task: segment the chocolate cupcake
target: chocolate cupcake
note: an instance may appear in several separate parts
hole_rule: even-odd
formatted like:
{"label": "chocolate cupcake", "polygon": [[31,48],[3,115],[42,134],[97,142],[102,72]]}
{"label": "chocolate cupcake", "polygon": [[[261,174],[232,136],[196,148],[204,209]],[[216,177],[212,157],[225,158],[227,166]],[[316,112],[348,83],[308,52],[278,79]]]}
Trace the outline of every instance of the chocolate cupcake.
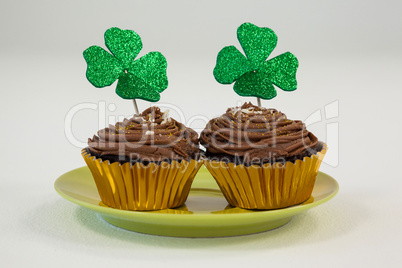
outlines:
{"label": "chocolate cupcake", "polygon": [[151,107],[139,115],[99,131],[92,139],[88,139],[88,147],[82,150],[82,154],[95,180],[102,202],[109,207],[127,210],[154,210],[178,207],[185,203],[193,180],[202,163],[199,158],[198,133],[169,117],[168,112],[162,113],[158,107]]}
{"label": "chocolate cupcake", "polygon": [[295,205],[306,201],[311,195],[319,167],[326,150],[326,145],[318,140],[311,132],[307,131],[304,123],[300,121],[287,119],[286,115],[274,109],[261,108],[246,102],[242,107],[229,108],[224,115],[210,120],[200,137],[200,142],[206,149],[206,166],[217,182],[230,205],[250,209],[275,209]]}

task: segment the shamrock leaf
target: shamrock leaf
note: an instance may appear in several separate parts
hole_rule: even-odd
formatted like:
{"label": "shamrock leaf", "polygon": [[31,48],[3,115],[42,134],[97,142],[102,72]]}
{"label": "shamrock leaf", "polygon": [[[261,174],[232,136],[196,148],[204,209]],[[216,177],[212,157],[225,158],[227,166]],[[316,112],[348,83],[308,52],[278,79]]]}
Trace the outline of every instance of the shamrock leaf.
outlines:
{"label": "shamrock leaf", "polygon": [[[160,97],[159,93],[155,90],[148,84],[142,79],[130,73],[122,75],[119,79],[116,89],[117,94],[124,99],[134,99],[136,98],[148,100],[154,102],[159,101]],[[138,89],[135,92],[130,89],[134,88]]]}
{"label": "shamrock leaf", "polygon": [[264,73],[260,71],[256,71],[254,72],[250,72],[246,73],[239,78],[234,85],[234,89],[237,94],[241,96],[254,96],[258,98],[266,99],[270,99],[274,98],[277,94],[271,81],[268,76]]}
{"label": "shamrock leaf", "polygon": [[109,86],[114,83],[123,71],[124,70],[121,65],[118,59],[114,57],[101,47],[96,46],[92,46],[83,52],[84,57],[87,63],[87,71],[86,75],[88,80],[96,87],[102,87]]}
{"label": "shamrock leaf", "polygon": [[166,74],[167,64],[165,57],[159,52],[151,52],[140,58],[135,60],[142,48],[142,42],[140,36],[133,31],[129,30],[122,30],[118,28],[110,28],[105,33],[105,44],[111,53],[98,46],[92,46],[83,52],[83,56],[87,63],[87,70],[86,74],[88,81],[96,87],[103,87],[112,85],[117,80],[116,94],[125,99],[135,99],[137,98],[154,102],[160,100],[160,93],[167,88],[168,82]]}
{"label": "shamrock leaf", "polygon": [[268,75],[269,79],[277,86],[286,91],[292,91],[297,88],[296,73],[298,66],[298,61],[296,57],[290,52],[286,52],[268,61],[264,62],[264,66],[261,70]]}
{"label": "shamrock leaf", "polygon": [[245,56],[233,46],[229,46],[224,48],[219,52],[217,64],[214,70],[214,74],[215,78],[219,83],[226,84],[231,84],[242,75],[247,72],[252,71],[251,67]]}
{"label": "shamrock leaf", "polygon": [[236,48],[233,46],[224,47],[218,54],[217,61],[214,71],[214,77],[219,83],[226,84],[230,84],[235,83],[233,88],[238,95],[243,96],[253,96],[265,99],[273,99],[277,94],[273,85],[287,91],[291,91],[297,89],[296,73],[298,66],[297,58],[289,52],[287,52],[269,60],[267,59],[276,46],[277,42],[277,36],[271,29],[258,27],[250,23],[244,23],[237,29],[237,36],[245,55],[245,56]]}
{"label": "shamrock leaf", "polygon": [[276,46],[277,42],[277,37],[275,33],[271,29],[267,28],[260,28],[250,23],[244,23],[238,28],[237,35],[239,41],[247,57],[252,65],[253,69],[258,69],[263,62],[267,59]]}
{"label": "shamrock leaf", "polygon": [[167,88],[168,84],[167,75],[166,76],[167,63],[165,57],[161,53],[157,52],[151,52],[135,61],[134,61],[129,69],[129,72],[134,74],[141,79],[151,87],[158,92],[162,92],[163,90]]}

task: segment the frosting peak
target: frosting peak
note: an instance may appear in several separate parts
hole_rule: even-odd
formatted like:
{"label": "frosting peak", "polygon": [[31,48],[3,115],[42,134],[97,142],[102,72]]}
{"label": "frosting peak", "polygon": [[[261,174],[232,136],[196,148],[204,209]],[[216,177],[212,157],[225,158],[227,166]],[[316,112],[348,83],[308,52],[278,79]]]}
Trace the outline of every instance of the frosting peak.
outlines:
{"label": "frosting peak", "polygon": [[222,116],[210,120],[206,127],[202,132],[200,136],[200,142],[207,150],[207,155],[228,155],[234,157],[238,157],[246,163],[262,163],[279,158],[290,158],[296,156],[303,155],[310,148],[314,148],[318,143],[318,139],[311,133],[306,130],[305,124],[298,120],[291,120],[287,119],[286,115],[274,109],[268,109],[255,106],[250,103],[246,103],[239,107],[229,108]]}
{"label": "frosting peak", "polygon": [[143,161],[160,161],[168,159],[173,160],[187,160],[198,154],[198,134],[193,130],[178,122],[169,116],[168,111],[163,113],[158,107],[150,107],[142,112],[140,115],[136,115],[129,119],[124,119],[123,122],[119,122],[104,129],[98,131],[98,136],[94,135],[92,139],[88,139],[89,150],[101,156],[109,155],[120,156],[125,159]]}

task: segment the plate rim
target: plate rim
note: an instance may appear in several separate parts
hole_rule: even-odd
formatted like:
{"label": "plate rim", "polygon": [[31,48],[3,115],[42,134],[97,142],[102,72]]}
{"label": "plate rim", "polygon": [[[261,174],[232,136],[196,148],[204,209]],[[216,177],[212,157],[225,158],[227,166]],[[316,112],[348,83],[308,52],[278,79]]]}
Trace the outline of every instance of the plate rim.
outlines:
{"label": "plate rim", "polygon": [[[190,220],[193,224],[196,219],[200,226],[205,226],[205,221],[213,217],[215,224],[220,221],[224,220],[226,225],[230,225],[231,220],[236,221],[233,225],[239,225],[239,221],[246,221],[251,218],[256,218],[257,213],[262,221],[266,221],[269,216],[273,219],[291,217],[297,214],[322,204],[333,198],[339,192],[339,184],[334,178],[324,172],[318,171],[317,177],[322,176],[327,177],[331,182],[335,184],[335,190],[331,192],[325,198],[306,204],[301,204],[281,209],[250,211],[250,213],[237,213],[217,214],[207,213],[185,214],[153,213],[145,211],[136,211],[122,210],[93,204],[74,198],[63,192],[57,185],[71,173],[77,172],[79,170],[88,169],[87,165],[69,171],[58,177],[54,183],[54,188],[59,195],[65,199],[78,205],[92,210],[99,214],[114,218],[136,222],[146,222],[148,221],[162,218],[166,220],[171,220],[175,221],[175,225],[187,225]],[[207,190],[212,188],[203,188]],[[193,188],[196,189],[204,189],[202,188]]]}

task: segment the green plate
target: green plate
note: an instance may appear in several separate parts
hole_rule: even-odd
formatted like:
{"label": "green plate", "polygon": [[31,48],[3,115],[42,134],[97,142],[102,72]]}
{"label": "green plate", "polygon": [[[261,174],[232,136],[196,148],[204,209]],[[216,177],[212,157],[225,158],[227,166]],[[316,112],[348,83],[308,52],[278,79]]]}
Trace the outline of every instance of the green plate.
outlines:
{"label": "green plate", "polygon": [[326,202],[336,195],[339,187],[335,179],[319,171],[312,195],[309,200],[299,205],[281,209],[261,211],[248,210],[232,207],[228,204],[215,181],[206,168],[202,166],[195,178],[188,199],[184,205],[178,208],[147,212],[137,211],[128,211],[110,208],[102,204],[90,171],[86,166],[71,171],[58,178],[55,183],[55,189],[63,198],[99,213],[103,219],[111,224],[128,230],[155,235],[186,237],[218,237],[251,234],[270,230],[281,226],[290,221],[293,216],[306,210]]}

